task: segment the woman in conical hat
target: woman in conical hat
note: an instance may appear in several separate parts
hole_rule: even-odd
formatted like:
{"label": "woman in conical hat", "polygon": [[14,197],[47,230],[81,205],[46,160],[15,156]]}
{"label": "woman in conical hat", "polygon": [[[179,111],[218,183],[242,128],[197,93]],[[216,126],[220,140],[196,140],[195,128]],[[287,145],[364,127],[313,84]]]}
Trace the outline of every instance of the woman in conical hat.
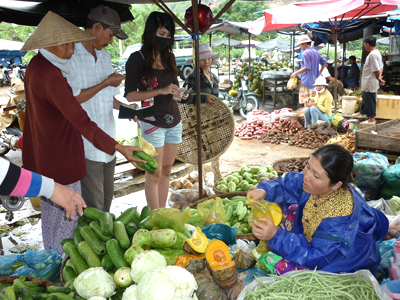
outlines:
{"label": "woman in conical hat", "polygon": [[[57,182],[70,187],[80,194],[80,180],[86,175],[86,167],[82,135],[99,149],[109,154],[113,154],[116,149],[138,168],[141,169],[135,162],[146,162],[132,157],[133,150],[140,150],[139,147],[124,146],[118,143],[104,132],[91,120],[73,95],[72,91],[65,77],[67,73],[69,60],[74,52],[74,42],[83,42],[94,38],[63,18],[52,12],[48,12],[20,51],[39,49],[39,53],[31,60],[26,71],[25,83],[26,103],[26,114],[22,155],[25,168],[52,178]],[[66,219],[64,209],[42,196],[41,206],[42,220],[42,233],[45,249],[55,249],[60,253],[64,252],[60,242],[65,238],[70,238],[77,225],[78,218]]]}

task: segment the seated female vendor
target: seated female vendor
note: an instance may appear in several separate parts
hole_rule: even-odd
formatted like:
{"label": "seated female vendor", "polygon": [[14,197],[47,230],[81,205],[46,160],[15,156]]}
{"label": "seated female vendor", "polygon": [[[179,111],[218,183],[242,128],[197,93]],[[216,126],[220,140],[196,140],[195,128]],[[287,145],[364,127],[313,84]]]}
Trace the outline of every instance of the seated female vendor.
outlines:
{"label": "seated female vendor", "polygon": [[[268,249],[284,258],[275,267],[275,273],[279,275],[288,271],[296,269],[316,269],[331,272],[352,272],[362,269],[368,269],[376,276],[378,266],[381,260],[377,241],[383,239],[388,232],[388,219],[382,212],[370,207],[359,193],[349,184],[352,180],[353,158],[351,154],[340,145],[325,145],[318,149],[311,155],[303,172],[289,173],[274,180],[261,182],[257,189],[247,192],[256,200],[265,200],[279,204],[283,210],[291,212],[286,221],[286,230],[277,228],[269,219],[261,218],[257,221],[253,219],[252,228],[253,235],[261,240],[267,241]],[[287,226],[288,219],[291,224]]]}
{"label": "seated female vendor", "polygon": [[332,105],[333,99],[332,94],[328,91],[327,87],[328,85],[324,77],[320,76],[316,80],[314,84],[316,91],[316,96],[309,99],[305,104],[304,116],[305,122],[305,127],[320,120],[325,121],[329,121],[329,118],[332,114]]}

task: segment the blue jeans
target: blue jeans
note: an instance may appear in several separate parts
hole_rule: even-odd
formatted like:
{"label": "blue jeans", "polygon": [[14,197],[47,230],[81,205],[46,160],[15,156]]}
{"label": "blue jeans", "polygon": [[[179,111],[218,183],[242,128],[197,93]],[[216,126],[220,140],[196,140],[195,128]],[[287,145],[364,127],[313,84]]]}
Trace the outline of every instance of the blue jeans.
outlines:
{"label": "blue jeans", "polygon": [[306,128],[308,124],[311,124],[316,122],[319,120],[325,121],[329,121],[329,117],[316,106],[313,106],[305,108],[304,113],[305,122],[305,126]]}

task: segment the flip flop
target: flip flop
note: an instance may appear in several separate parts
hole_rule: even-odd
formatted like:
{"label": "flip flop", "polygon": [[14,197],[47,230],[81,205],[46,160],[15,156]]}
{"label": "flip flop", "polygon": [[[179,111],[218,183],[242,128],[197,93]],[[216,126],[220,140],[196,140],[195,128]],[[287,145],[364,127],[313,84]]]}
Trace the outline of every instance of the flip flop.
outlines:
{"label": "flip flop", "polygon": [[352,116],[359,117],[365,117],[366,115],[361,114],[357,113],[353,113],[355,114],[352,114]]}
{"label": "flip flop", "polygon": [[361,123],[361,124],[365,124],[374,125],[377,123],[375,122],[370,122],[367,120],[362,122]]}

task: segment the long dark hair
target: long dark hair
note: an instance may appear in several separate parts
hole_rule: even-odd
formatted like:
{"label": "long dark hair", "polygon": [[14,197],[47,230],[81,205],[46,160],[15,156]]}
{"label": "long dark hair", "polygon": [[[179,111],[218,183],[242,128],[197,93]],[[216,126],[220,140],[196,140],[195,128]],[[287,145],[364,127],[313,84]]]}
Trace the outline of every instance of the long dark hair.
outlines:
{"label": "long dark hair", "polygon": [[339,145],[333,144],[325,145],[317,149],[312,155],[319,160],[321,165],[328,175],[330,181],[330,185],[334,185],[340,181],[343,183],[343,186],[353,181],[353,166],[354,162],[351,153],[343,147]]}
{"label": "long dark hair", "polygon": [[169,45],[160,53],[162,62],[165,68],[165,69],[174,71],[175,77],[177,77],[178,73],[176,66],[175,57],[173,53],[173,49],[175,29],[175,25],[173,20],[171,16],[165,13],[157,12],[152,12],[149,16],[146,21],[144,32],[142,36],[142,46],[141,51],[145,57],[144,74],[145,77],[148,82],[151,82],[154,76],[153,67],[155,53],[158,51],[158,44],[156,38],[156,32],[159,27],[164,27],[170,32],[171,36],[171,41]]}

